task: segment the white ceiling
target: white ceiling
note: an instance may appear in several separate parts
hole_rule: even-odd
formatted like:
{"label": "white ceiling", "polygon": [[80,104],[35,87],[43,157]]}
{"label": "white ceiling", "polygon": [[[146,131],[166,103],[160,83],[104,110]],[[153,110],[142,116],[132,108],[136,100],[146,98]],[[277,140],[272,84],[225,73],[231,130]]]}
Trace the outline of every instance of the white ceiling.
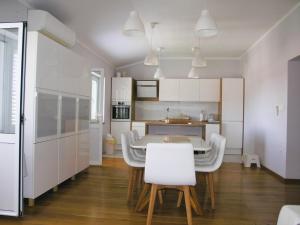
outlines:
{"label": "white ceiling", "polygon": [[[191,49],[197,42],[194,36],[193,29],[202,8],[203,0],[83,0],[21,0],[27,2],[34,8],[46,10],[55,16],[75,31],[79,40],[84,43],[92,49],[99,52],[116,66],[120,66],[143,60],[149,48],[149,44],[145,38],[130,38],[122,35],[122,27],[130,11],[134,9],[138,11],[146,26],[147,32],[147,36],[149,37],[150,22],[155,21],[160,23],[155,32],[154,37],[154,42],[156,46],[165,46],[164,57],[190,57],[192,53]],[[219,28],[220,32],[218,36],[210,39],[201,40],[201,47],[205,56],[210,57],[240,57],[252,44],[293,7],[297,4],[300,0],[207,0],[208,8],[215,19]]]}

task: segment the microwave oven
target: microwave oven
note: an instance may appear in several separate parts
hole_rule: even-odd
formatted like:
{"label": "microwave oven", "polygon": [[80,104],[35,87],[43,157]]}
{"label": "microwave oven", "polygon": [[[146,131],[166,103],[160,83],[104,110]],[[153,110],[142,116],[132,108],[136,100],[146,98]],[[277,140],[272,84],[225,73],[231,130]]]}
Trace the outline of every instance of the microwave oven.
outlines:
{"label": "microwave oven", "polygon": [[136,100],[142,100],[140,101],[147,100],[158,100],[158,92],[159,94],[158,85],[158,81],[156,80],[140,80],[136,81]]}

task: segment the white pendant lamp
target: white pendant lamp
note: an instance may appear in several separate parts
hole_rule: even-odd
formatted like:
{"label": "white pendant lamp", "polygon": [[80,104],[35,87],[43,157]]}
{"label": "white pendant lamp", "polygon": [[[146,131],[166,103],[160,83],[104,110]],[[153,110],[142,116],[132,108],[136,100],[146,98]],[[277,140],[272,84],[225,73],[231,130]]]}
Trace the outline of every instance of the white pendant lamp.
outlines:
{"label": "white pendant lamp", "polygon": [[153,49],[153,31],[155,27],[158,23],[154,22],[152,22],[151,25],[151,29],[150,46],[150,50],[144,61],[144,65],[151,66],[158,66],[159,63],[158,56],[157,52]]}
{"label": "white pendant lamp", "polygon": [[188,78],[199,78],[198,74],[196,73],[196,69],[193,67],[192,67],[188,75]]}
{"label": "white pendant lamp", "polygon": [[218,33],[217,25],[207,9],[203,9],[201,12],[200,18],[198,20],[195,29],[196,36],[206,38],[212,37],[217,35]]}
{"label": "white pendant lamp", "polygon": [[127,36],[144,36],[145,34],[145,30],[144,25],[137,11],[131,11],[127,20],[125,24],[124,25],[123,30],[123,34]]}
{"label": "white pendant lamp", "polygon": [[161,53],[163,49],[161,46],[158,50],[159,56],[158,63],[158,67],[154,75],[154,79],[160,79],[164,78],[164,75],[160,67],[160,62],[161,56],[160,58],[161,54]]}
{"label": "white pendant lamp", "polygon": [[207,66],[207,62],[204,57],[201,53],[200,47],[195,47],[192,49],[194,52],[194,57],[192,61],[192,67],[205,67]]}

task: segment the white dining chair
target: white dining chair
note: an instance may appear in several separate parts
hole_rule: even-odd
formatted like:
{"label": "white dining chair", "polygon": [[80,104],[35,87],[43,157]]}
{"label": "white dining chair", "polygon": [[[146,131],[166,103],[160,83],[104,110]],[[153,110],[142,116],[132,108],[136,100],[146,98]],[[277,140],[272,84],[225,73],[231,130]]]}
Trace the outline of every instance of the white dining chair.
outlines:
{"label": "white dining chair", "polygon": [[133,129],[132,132],[134,140],[136,141],[140,139],[140,137],[137,130]]}
{"label": "white dining chair", "polygon": [[300,206],[298,205],[286,205],[282,207],[280,211],[277,223],[277,225],[300,225]]}
{"label": "white dining chair", "polygon": [[179,190],[183,191],[185,199],[187,217],[188,225],[192,225],[191,197],[190,196],[190,186],[194,186],[196,183],[193,146],[188,143],[151,143],[147,145],[146,155],[145,172],[144,179],[146,184],[151,184],[151,189],[148,212],[147,221],[147,225],[149,225],[152,223],[152,219],[157,191],[163,189],[167,187],[170,188],[170,187],[179,188]]}
{"label": "white dining chair", "polygon": [[[135,157],[140,160],[146,161],[145,160],[146,153],[144,149],[131,149],[131,151],[134,156]],[[134,143],[134,142],[139,140],[139,137],[136,135],[138,135],[136,130],[133,130],[129,132],[129,137],[128,135],[130,145]]]}
{"label": "white dining chair", "polygon": [[141,176],[138,174],[142,173],[145,166],[145,161],[141,160],[140,160],[133,155],[130,149],[129,143],[128,139],[129,135],[128,133],[123,133],[122,132],[121,137],[122,152],[124,160],[129,167],[129,175],[128,186],[127,201],[129,201],[131,199],[135,185],[136,185],[137,177]]}
{"label": "white dining chair", "polygon": [[223,159],[225,151],[226,142],[226,138],[218,134],[214,134],[213,133],[211,142],[212,152],[210,156],[204,160],[195,159],[195,168],[196,172],[204,173],[208,184],[209,194],[210,192],[211,205],[212,209],[215,209],[215,199],[214,184],[213,173],[219,169],[223,161]]}

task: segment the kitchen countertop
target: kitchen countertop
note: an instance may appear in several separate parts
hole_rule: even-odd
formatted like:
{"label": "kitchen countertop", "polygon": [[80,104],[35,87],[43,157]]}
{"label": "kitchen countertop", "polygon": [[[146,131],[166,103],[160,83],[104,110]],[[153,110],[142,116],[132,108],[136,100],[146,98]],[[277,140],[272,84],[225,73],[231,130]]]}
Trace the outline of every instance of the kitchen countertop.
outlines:
{"label": "kitchen countertop", "polygon": [[187,123],[167,123],[163,121],[165,120],[134,120],[131,122],[145,122],[146,125],[166,126],[185,126],[194,127],[205,126],[207,124],[220,124],[220,121],[209,122],[207,121],[200,121],[192,120]]}

